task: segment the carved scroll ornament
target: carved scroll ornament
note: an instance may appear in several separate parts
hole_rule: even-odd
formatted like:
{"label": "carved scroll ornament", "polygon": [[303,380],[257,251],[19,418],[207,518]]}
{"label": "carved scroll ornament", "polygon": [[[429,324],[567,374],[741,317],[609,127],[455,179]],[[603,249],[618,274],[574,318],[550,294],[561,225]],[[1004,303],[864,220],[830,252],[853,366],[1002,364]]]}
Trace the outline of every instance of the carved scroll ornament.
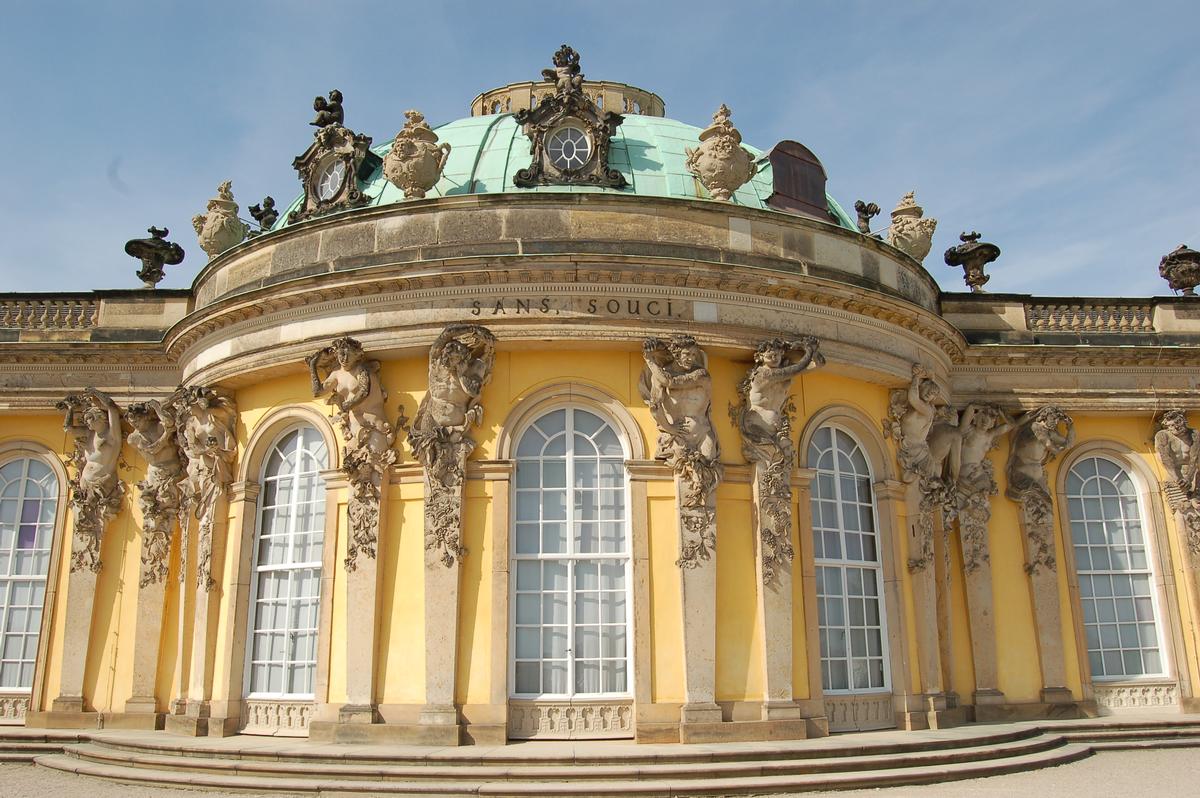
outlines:
{"label": "carved scroll ornament", "polygon": [[426,485],[425,512],[425,549],[447,568],[459,563],[465,552],[462,542],[462,488],[467,458],[477,444],[468,434],[469,427],[482,423],[483,408],[480,400],[483,388],[491,380],[496,340],[490,330],[478,325],[452,325],[445,328],[431,347],[427,393],[420,404],[407,434],[415,457],[423,466]]}
{"label": "carved scroll ornament", "polygon": [[1053,533],[1052,501],[1045,465],[1074,442],[1075,432],[1072,419],[1057,406],[1045,406],[1021,416],[1012,429],[1009,458],[1006,467],[1007,484],[1006,496],[1021,505],[1028,542],[1026,572],[1033,573],[1043,568],[1053,571],[1056,567]]}
{"label": "carved scroll ornament", "polygon": [[817,338],[807,337],[796,341],[775,339],[761,343],[755,354],[755,364],[738,386],[739,404],[729,406],[731,418],[742,434],[744,456],[755,465],[756,507],[762,563],[762,577],[765,583],[774,582],[778,570],[789,568],[794,552],[791,544],[792,510],[791,472],[795,464],[795,453],[792,441],[792,419],[795,409],[789,393],[793,378],[804,371],[824,365]]}
{"label": "carved scroll ornament", "polygon": [[143,587],[165,581],[169,565],[169,553],[173,526],[183,511],[183,495],[180,484],[184,477],[184,467],[178,441],[174,409],[155,401],[133,403],[126,409],[126,418],[134,430],[126,439],[140,453],[147,463],[146,477],[137,484],[143,531],[141,558],[142,565],[139,586]]}
{"label": "carved scroll ornament", "polygon": [[97,574],[101,568],[100,551],[105,524],[119,511],[126,490],[117,473],[122,443],[121,415],[116,404],[108,395],[89,387],[81,395],[69,395],[55,405],[64,413],[64,429],[72,435],[73,451],[69,459],[74,472],[69,481],[70,501],[74,515],[74,534],[77,542],[71,557],[71,572],[86,570]]}
{"label": "carved scroll ornament", "polygon": [[341,468],[348,478],[350,493],[348,504],[349,538],[344,565],[349,572],[355,570],[359,553],[370,558],[376,558],[381,494],[387,470],[399,460],[395,448],[396,428],[387,420],[385,405],[387,395],[380,379],[380,361],[367,358],[361,344],[353,338],[343,337],[307,358],[315,396],[328,395],[327,401],[337,409],[334,416],[345,441]]}
{"label": "carved scroll ornament", "polygon": [[[197,559],[196,579],[199,590],[209,591],[216,585],[211,575],[213,537],[219,503],[232,480],[234,462],[236,458],[236,408],[232,397],[217,389],[204,386],[179,387],[169,401],[174,411],[178,441],[186,459],[186,470],[181,486],[185,511],[181,528],[181,551],[186,552],[192,520],[198,521]],[[182,582],[185,569],[181,567],[179,576]]]}
{"label": "carved scroll ornament", "polygon": [[639,383],[639,391],[648,405],[660,432],[655,457],[666,461],[675,473],[680,487],[679,506],[681,529],[680,556],[676,564],[682,568],[695,568],[711,558],[716,546],[716,489],[722,477],[719,445],[711,420],[712,379],[707,369],[707,356],[690,335],[676,335],[666,340],[651,338],[643,343],[644,368]]}

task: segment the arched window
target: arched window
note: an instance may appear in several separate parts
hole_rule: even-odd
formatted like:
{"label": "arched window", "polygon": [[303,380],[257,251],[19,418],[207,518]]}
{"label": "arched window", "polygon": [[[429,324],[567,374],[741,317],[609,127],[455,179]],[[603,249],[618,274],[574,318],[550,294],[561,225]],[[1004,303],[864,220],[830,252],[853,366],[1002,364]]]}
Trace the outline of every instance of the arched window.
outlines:
{"label": "arched window", "polygon": [[311,697],[316,663],[320,589],[324,541],[325,483],[319,473],[327,467],[327,447],[320,433],[314,427],[302,426],[285,433],[272,448],[263,471],[259,517],[255,540],[251,616],[251,639],[247,680],[249,696],[276,697]]}
{"label": "arched window", "polygon": [[32,686],[58,498],[58,482],[50,466],[36,458],[12,459],[0,467],[0,691],[28,691]]}
{"label": "arched window", "polygon": [[1135,485],[1123,467],[1106,457],[1089,457],[1074,463],[1067,476],[1068,511],[1089,660],[1094,680],[1166,675],[1157,609],[1150,543],[1143,525]]}
{"label": "arched window", "polygon": [[882,599],[883,579],[870,470],[862,449],[850,434],[836,426],[823,426],[814,433],[808,448],[807,465],[816,471],[811,498],[820,650],[823,690],[830,692],[860,692],[881,691],[889,689],[885,626]]}
{"label": "arched window", "polygon": [[592,412],[576,408],[561,408],[542,415],[521,435],[516,453],[512,582],[514,647],[510,680],[514,696],[525,698],[551,696],[558,698],[602,694],[628,694],[630,684],[629,647],[630,565],[624,449],[613,427]]}

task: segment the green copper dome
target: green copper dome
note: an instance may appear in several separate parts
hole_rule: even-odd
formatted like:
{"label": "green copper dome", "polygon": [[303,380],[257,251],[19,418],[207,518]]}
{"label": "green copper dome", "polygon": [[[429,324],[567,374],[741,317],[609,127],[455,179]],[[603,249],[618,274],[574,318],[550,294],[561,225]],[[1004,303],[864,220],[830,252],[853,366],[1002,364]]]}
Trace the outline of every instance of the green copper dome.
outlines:
{"label": "green copper dome", "polygon": [[[434,128],[440,140],[452,146],[442,177],[426,198],[471,194],[518,192],[565,193],[611,192],[617,189],[586,186],[553,185],[524,188],[514,185],[513,176],[530,162],[530,143],[511,113],[462,118]],[[708,199],[708,193],[685,167],[685,147],[697,147],[700,128],[666,118],[633,114],[627,115],[611,142],[609,165],[623,172],[629,184],[621,193],[685,199]],[[756,176],[736,191],[732,200],[737,205],[772,210],[766,201],[773,191],[771,166],[761,150],[747,146],[747,150],[760,159]],[[404,202],[404,194],[387,180],[379,167],[360,188],[374,206]],[[826,195],[828,208],[840,226],[857,232],[857,226],[833,198]],[[371,149],[382,158],[391,149],[390,141]],[[284,211],[275,227],[283,227],[288,215]],[[298,198],[288,210],[298,208],[302,198]]]}

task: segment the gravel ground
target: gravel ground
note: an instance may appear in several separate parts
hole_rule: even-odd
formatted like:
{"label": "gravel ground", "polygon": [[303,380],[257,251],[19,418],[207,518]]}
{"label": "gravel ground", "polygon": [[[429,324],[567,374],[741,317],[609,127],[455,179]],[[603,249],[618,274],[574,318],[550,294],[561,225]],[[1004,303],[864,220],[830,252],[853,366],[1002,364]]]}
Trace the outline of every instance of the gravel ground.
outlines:
{"label": "gravel ground", "polygon": [[[1200,795],[1200,752],[1195,749],[1175,749],[1101,753],[1075,763],[1023,773],[929,785],[821,793],[813,794],[843,798],[870,796],[877,798],[926,798],[930,796],[962,796],[966,798],[1003,797],[1033,795],[1048,798],[1095,798],[1117,795],[1127,798],[1183,798]],[[85,796],[89,798],[184,798],[197,795],[199,791],[122,784],[80,776],[28,765],[0,764],[0,796],[7,798],[62,798],[66,796]],[[269,795],[275,798],[291,798],[278,793],[239,793],[238,795]]]}

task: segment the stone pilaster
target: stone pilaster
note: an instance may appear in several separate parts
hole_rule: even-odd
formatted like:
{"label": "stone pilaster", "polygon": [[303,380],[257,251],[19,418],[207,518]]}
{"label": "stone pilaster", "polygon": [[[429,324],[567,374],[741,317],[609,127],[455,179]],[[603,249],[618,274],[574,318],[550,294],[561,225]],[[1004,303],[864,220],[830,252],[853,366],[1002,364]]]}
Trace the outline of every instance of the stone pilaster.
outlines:
{"label": "stone pilaster", "polygon": [[[447,745],[458,744],[458,714],[454,700],[455,681],[457,670],[457,638],[461,560],[465,553],[461,543],[462,531],[463,482],[447,485],[432,480],[426,468],[425,481],[425,527],[426,531],[424,563],[425,683],[425,703],[420,715],[420,723],[425,726],[444,727]],[[457,467],[459,474],[465,473],[465,451]],[[431,533],[440,528],[446,531],[453,530],[450,535],[440,537]]]}
{"label": "stone pilaster", "polygon": [[756,577],[758,622],[763,631],[763,677],[764,697],[761,720],[798,719],[803,715],[794,700],[792,673],[793,645],[793,592],[794,522],[792,511],[791,473],[772,474],[772,463],[758,462],[754,464],[753,498],[753,528],[760,531],[756,538]]}
{"label": "stone pilaster", "polygon": [[70,713],[81,715],[86,711],[83,689],[84,674],[88,649],[91,642],[92,616],[98,573],[86,568],[80,569],[72,568],[68,577],[65,622],[63,639],[73,641],[64,647],[60,679],[59,695],[52,700],[52,713]]}
{"label": "stone pilaster", "polygon": [[376,698],[376,673],[375,660],[378,641],[380,580],[379,553],[384,544],[391,466],[383,474],[374,524],[375,550],[359,552],[353,566],[345,569],[347,618],[346,631],[346,702],[339,710],[338,721],[343,724],[371,724],[380,721]]}
{"label": "stone pilaster", "polygon": [[906,494],[908,513],[909,542],[907,564],[913,596],[917,637],[917,660],[926,712],[937,712],[946,709],[945,689],[941,671],[941,654],[937,604],[937,588],[934,558],[934,537],[938,532],[936,513],[917,481],[908,484]]}
{"label": "stone pilaster", "polygon": [[[165,579],[146,580],[151,575],[144,561],[141,569],[135,626],[132,683],[132,696],[125,702],[124,713],[128,716],[139,716],[145,728],[160,728],[164,717],[158,712],[155,690],[162,629],[164,622]],[[125,722],[129,723],[133,718],[126,717]]]}
{"label": "stone pilaster", "polygon": [[974,672],[975,678],[974,702],[978,718],[980,705],[1003,704],[1006,698],[999,688],[996,654],[996,645],[993,598],[989,546],[990,496],[984,492],[976,492],[966,496],[960,506],[958,518]]}
{"label": "stone pilaster", "polygon": [[192,616],[193,622],[188,672],[187,704],[183,723],[173,723],[172,731],[199,736],[207,735],[211,713],[212,681],[216,621],[221,593],[218,589],[219,577],[219,565],[223,560],[223,544],[227,527],[228,504],[224,496],[219,495],[209,510],[212,516],[208,542],[198,538],[197,544],[208,556],[198,555]]}
{"label": "stone pilaster", "polygon": [[1021,502],[1020,520],[1025,551],[1025,564],[1034,616],[1043,686],[1041,696],[1043,703],[1071,703],[1073,699],[1070,691],[1066,686],[1066,678],[1057,567],[1055,551],[1052,505],[1048,496],[1030,492]]}
{"label": "stone pilaster", "polygon": [[807,679],[807,699],[797,701],[808,720],[808,737],[828,735],[828,720],[825,712],[819,640],[817,636],[819,624],[812,526],[811,483],[816,474],[815,469],[800,468],[793,471],[792,484],[795,493],[796,525],[798,532],[797,557],[799,561],[802,603],[806,636],[805,656]]}

